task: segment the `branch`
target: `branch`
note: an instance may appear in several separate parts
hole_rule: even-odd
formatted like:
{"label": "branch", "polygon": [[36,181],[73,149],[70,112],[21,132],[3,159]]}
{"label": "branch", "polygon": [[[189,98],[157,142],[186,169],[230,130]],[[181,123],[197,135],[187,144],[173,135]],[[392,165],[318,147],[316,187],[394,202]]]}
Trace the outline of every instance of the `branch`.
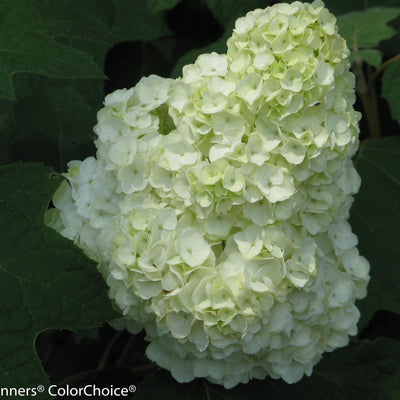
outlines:
{"label": "branch", "polygon": [[369,85],[371,85],[375,82],[378,77],[384,70],[384,69],[392,63],[400,59],[400,54],[397,55],[389,59],[380,66],[380,68],[373,73],[369,82]]}

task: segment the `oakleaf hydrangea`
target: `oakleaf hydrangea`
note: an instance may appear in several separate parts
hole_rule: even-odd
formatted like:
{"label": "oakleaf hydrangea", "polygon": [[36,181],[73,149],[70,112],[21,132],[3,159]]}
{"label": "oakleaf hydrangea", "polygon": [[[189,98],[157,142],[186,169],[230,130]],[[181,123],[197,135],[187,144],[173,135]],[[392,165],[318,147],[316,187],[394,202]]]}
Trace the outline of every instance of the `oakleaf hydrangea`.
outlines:
{"label": "oakleaf hydrangea", "polygon": [[202,54],[194,64],[183,67],[183,77],[173,80],[153,75],[142,78],[134,88],[118,90],[106,97],[95,127],[97,156],[70,162],[66,178],[53,197],[54,208],[47,213],[47,222],[81,248],[96,262],[110,289],[109,295],[123,316],[113,324],[135,332],[145,329],[148,346],[145,354],[162,367],[168,369],[179,382],[188,382],[200,376],[229,388],[254,378],[281,378],[291,384],[310,374],[322,354],[347,345],[350,335],[355,335],[360,314],[354,302],[365,297],[370,265],[357,251],[357,239],[347,221],[354,194],[359,190],[360,180],[351,160],[357,149],[360,114],[353,109],[355,79],[349,68],[349,51],[343,38],[338,34],[335,17],[318,0],[311,4],[296,2],[255,10],[237,20],[225,54]]}

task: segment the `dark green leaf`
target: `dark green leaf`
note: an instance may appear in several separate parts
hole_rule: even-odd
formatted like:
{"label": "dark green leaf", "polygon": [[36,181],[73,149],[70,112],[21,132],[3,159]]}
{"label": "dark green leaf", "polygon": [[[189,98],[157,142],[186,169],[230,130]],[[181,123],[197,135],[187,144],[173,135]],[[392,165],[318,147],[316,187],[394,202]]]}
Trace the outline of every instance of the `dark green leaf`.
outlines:
{"label": "dark green leaf", "polygon": [[54,176],[51,169],[38,164],[29,163],[25,164],[18,163],[0,167],[0,225],[7,228],[7,234],[2,236],[0,244],[0,301],[2,308],[0,315],[0,374],[2,387],[35,387],[39,384],[48,385],[48,380],[34,351],[33,343],[37,334],[47,329],[87,329],[98,326],[115,316],[106,293],[106,284],[96,269],[96,264],[85,257],[82,252],[69,241],[44,225],[43,216],[52,195],[62,180],[60,176]]}
{"label": "dark green leaf", "polygon": [[101,58],[94,61],[93,56],[103,52],[113,44],[122,41],[144,41],[151,40],[171,34],[162,16],[150,14],[145,0],[114,0],[110,2],[100,2],[92,0],[83,5],[75,0],[60,0],[56,1],[40,0],[1,0],[0,5],[0,42],[1,46],[0,57],[0,98],[16,100],[12,79],[14,74],[22,72],[33,73],[52,78],[80,79],[85,78],[106,78],[99,66],[104,62]]}
{"label": "dark green leaf", "polygon": [[84,341],[94,341],[99,342],[100,340],[99,329],[95,328],[91,328],[93,329],[89,329],[79,330],[74,333],[74,338],[77,344]]}
{"label": "dark green leaf", "polygon": [[198,400],[240,400],[248,398],[259,399],[290,400],[294,399],[303,400],[398,400],[400,360],[400,343],[390,339],[379,339],[374,341],[363,341],[353,344],[348,347],[323,356],[322,361],[315,367],[311,378],[306,377],[296,384],[289,385],[280,380],[267,379],[262,381],[254,380],[247,384],[242,384],[230,390],[225,390],[221,385],[214,385],[200,379],[188,384],[177,384],[167,371],[159,371],[148,377],[139,385],[134,397],[136,400],[161,398],[179,400],[193,399]]}
{"label": "dark green leaf", "polygon": [[351,224],[354,231],[358,235],[360,253],[368,259],[371,265],[371,278],[368,288],[368,296],[359,303],[362,318],[359,326],[364,327],[377,310],[388,310],[400,314],[400,248],[398,242],[398,230],[400,226],[400,210],[399,206],[400,192],[400,137],[394,137],[366,143],[360,150],[356,162],[356,167],[362,179],[361,189],[351,210]]}
{"label": "dark green leaf", "polygon": [[13,74],[20,72],[29,72],[49,77],[74,79],[79,78],[104,78],[104,74],[94,61],[91,55],[66,43],[66,38],[88,40],[108,44],[112,43],[107,29],[99,19],[68,6],[69,2],[64,0],[54,2],[43,0],[2,0],[0,4],[0,43],[1,47],[0,56],[0,98],[16,100],[12,82]]}
{"label": "dark green leaf", "polygon": [[115,7],[115,15],[112,24],[112,31],[119,39],[119,41],[146,41],[156,39],[171,34],[161,14],[155,15],[151,14],[146,4],[147,0],[112,0]]}
{"label": "dark green leaf", "polygon": [[385,70],[382,79],[382,96],[388,101],[393,119],[397,120],[400,125],[400,60],[397,60],[389,65]]}
{"label": "dark green leaf", "polygon": [[[96,112],[101,108],[104,95],[103,81],[97,80],[51,80],[27,74],[19,74],[13,79],[19,102],[14,104],[3,100],[0,104],[0,164],[19,160],[26,161],[42,161],[53,166],[59,171],[65,171],[66,163],[72,159],[82,159],[94,153],[93,138],[93,126],[96,122]],[[60,31],[56,45],[68,46],[91,56],[99,66],[103,64],[106,51],[111,43],[121,40],[150,38],[160,36],[166,32],[165,22],[156,16],[151,20],[144,1],[134,2],[115,0],[115,4],[93,0],[89,0],[81,6],[74,0],[63,0],[56,5],[45,7],[47,3],[41,0],[50,22],[41,29],[49,29],[49,35]],[[71,2],[71,10],[66,12],[64,5]],[[118,21],[125,18],[126,26],[121,26]],[[64,20],[56,13],[63,9]],[[85,34],[86,23],[90,28]],[[157,62],[162,66],[166,62]],[[36,0],[32,6],[38,4]]]}
{"label": "dark green leaf", "polygon": [[377,46],[380,41],[387,39],[396,34],[396,30],[386,24],[400,15],[400,8],[390,8],[374,7],[361,11],[351,12],[339,17],[338,18],[339,33],[346,39],[348,47],[356,51],[363,48],[371,48]]}
{"label": "dark green leaf", "polygon": [[10,125],[4,130],[0,128],[0,136],[4,144],[3,151],[7,156],[5,161],[43,161],[60,171],[65,171],[67,162],[73,159],[81,159],[94,154],[93,135],[93,127],[96,122],[96,114],[101,105],[103,94],[102,86],[99,81],[91,80],[70,81],[66,80],[54,80],[29,76],[21,76],[16,84],[19,101],[13,104],[12,112],[14,125]]}
{"label": "dark green leaf", "polygon": [[171,9],[177,5],[180,1],[181,0],[146,0],[148,8],[151,14],[156,14],[158,13],[166,10]]}
{"label": "dark green leaf", "polygon": [[351,65],[356,57],[362,60],[378,69],[380,66],[382,62],[382,55],[380,51],[375,49],[365,49],[357,51],[352,51],[350,55],[350,59]]}
{"label": "dark green leaf", "polygon": [[[387,40],[382,41],[379,45],[379,49],[383,52],[384,58],[390,58],[400,53],[400,34],[398,33],[391,38]],[[392,26],[397,32],[400,32],[400,18],[398,18],[389,24]]]}
{"label": "dark green leaf", "polygon": [[324,0],[325,5],[330,11],[336,15],[340,15],[352,11],[365,9],[369,7],[373,7],[377,6],[384,7],[395,7],[400,6],[400,0],[351,0],[353,1],[345,0]]}
{"label": "dark green leaf", "polygon": [[13,113],[13,109],[14,103],[8,100],[0,99],[0,165],[11,162],[10,152],[10,148],[13,141],[12,135],[9,134],[15,126],[15,122]]}

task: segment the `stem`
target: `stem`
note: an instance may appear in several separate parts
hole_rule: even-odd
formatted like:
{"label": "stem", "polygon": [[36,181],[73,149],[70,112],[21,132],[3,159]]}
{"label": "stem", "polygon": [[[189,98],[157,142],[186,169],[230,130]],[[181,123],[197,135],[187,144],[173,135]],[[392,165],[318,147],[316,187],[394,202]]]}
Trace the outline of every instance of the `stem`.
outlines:
{"label": "stem", "polygon": [[63,379],[57,383],[58,386],[62,386],[67,384],[79,382],[83,380],[88,377],[95,375],[100,372],[98,369],[88,369],[90,370],[81,371],[77,373],[67,377]]}
{"label": "stem", "polygon": [[127,355],[128,354],[134,339],[134,337],[135,336],[131,335],[128,340],[117,362],[116,363],[116,367],[117,369],[121,369],[123,365]]}
{"label": "stem", "polygon": [[142,41],[141,44],[142,55],[141,60],[141,75],[143,76],[145,75],[145,71],[146,65],[145,67],[146,57],[146,53],[147,55],[146,48],[146,42]]}
{"label": "stem", "polygon": [[146,372],[150,370],[158,368],[158,365],[155,363],[151,363],[149,364],[145,364],[130,368],[129,371],[133,374],[138,374],[144,372]]}
{"label": "stem", "polygon": [[372,139],[378,139],[381,135],[376,95],[375,86],[371,78],[367,84],[363,68],[363,62],[357,55],[354,59],[354,64],[355,74],[357,79],[356,90],[362,102],[363,107],[365,114],[370,135]]}
{"label": "stem", "polygon": [[224,400],[230,400],[230,399],[223,395],[219,392],[216,391],[207,385],[208,388],[210,393],[212,393]]}
{"label": "stem", "polygon": [[[68,384],[79,382],[87,378],[98,374],[105,370],[106,365],[111,351],[114,346],[120,338],[124,333],[124,330],[116,334],[110,341],[107,346],[100,360],[97,368],[81,371],[65,378],[58,382],[57,385],[62,386]],[[155,363],[150,363],[130,368],[129,371],[134,374],[137,374],[158,368],[158,365]],[[128,353],[133,341],[133,336],[131,336],[128,341],[120,357],[117,362],[116,368],[119,369],[122,365],[125,358]]]}
{"label": "stem", "polygon": [[381,73],[382,73],[385,68],[395,61],[398,61],[396,60],[400,59],[400,54],[397,55],[389,59],[381,65],[379,69],[374,72],[371,77],[369,84],[373,84]]}
{"label": "stem", "polygon": [[124,331],[121,331],[116,334],[110,341],[107,346],[101,358],[97,367],[97,370],[101,371],[104,370],[111,351],[113,347],[120,338],[124,333]]}
{"label": "stem", "polygon": [[210,397],[209,390],[207,384],[205,380],[203,380],[203,382],[205,389],[206,396],[207,400],[211,400]]}

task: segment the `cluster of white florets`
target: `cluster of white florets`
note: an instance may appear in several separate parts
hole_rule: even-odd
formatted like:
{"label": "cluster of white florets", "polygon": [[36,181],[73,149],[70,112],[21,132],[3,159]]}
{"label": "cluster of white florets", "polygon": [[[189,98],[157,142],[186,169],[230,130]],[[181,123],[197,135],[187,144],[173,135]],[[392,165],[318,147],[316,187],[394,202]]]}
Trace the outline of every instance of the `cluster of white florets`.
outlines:
{"label": "cluster of white florets", "polygon": [[109,294],[124,316],[125,325],[134,332],[144,327],[149,343],[147,356],[168,370],[180,383],[203,377],[229,388],[253,378],[274,377],[292,383],[311,373],[322,353],[346,345],[349,335],[355,335],[359,312],[354,303],[365,296],[369,270],[368,262],[357,253],[357,240],[347,221],[353,194],[358,191],[360,180],[351,160],[358,146],[358,113],[354,111],[354,75],[349,71],[348,52],[345,41],[338,35],[334,17],[317,1],[312,4],[296,2],[256,10],[237,20],[226,54],[205,54],[183,69],[183,78],[175,80],[152,76],[143,79],[132,89],[119,90],[107,96],[95,127],[97,158],[71,162],[64,182],[53,198],[55,208],[48,215],[50,223],[63,235],[71,239],[96,261],[110,288]]}

